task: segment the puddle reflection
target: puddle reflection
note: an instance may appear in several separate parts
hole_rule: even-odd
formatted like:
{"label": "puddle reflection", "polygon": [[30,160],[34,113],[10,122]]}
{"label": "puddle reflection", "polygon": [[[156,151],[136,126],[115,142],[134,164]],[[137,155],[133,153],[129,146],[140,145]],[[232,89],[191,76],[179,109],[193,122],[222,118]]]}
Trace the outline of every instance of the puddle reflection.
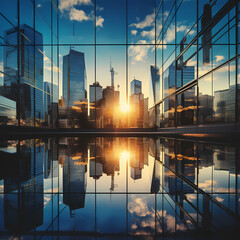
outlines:
{"label": "puddle reflection", "polygon": [[239,174],[240,164],[239,160],[240,154],[239,145],[212,143],[161,138],[118,137],[84,138],[70,137],[66,138],[55,138],[0,141],[0,238],[21,237],[28,239],[43,239],[56,238],[71,239],[74,235],[79,239],[112,239],[169,239],[173,238],[182,239],[205,239],[204,233],[208,233],[209,239],[223,239],[236,231],[239,224],[240,204],[239,189],[240,179]]}

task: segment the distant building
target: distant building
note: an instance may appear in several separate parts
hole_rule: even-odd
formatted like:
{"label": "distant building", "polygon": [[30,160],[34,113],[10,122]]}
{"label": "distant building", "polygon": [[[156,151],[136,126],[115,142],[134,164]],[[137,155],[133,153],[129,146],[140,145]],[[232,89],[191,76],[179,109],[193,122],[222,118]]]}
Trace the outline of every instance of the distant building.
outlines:
{"label": "distant building", "polygon": [[141,81],[134,79],[131,83],[131,95],[129,98],[130,111],[129,114],[129,127],[136,128],[142,128],[147,126],[148,124],[148,98],[144,98],[144,94],[142,94],[142,90],[141,88],[142,84]]}
{"label": "distant building", "polygon": [[102,86],[97,82],[89,86],[90,98],[89,97],[90,113],[90,120],[95,121],[96,111],[95,107],[95,103],[101,99],[102,99],[103,93]]}
{"label": "distant building", "polygon": [[142,93],[142,82],[138,80],[134,79],[131,83],[131,95],[135,94],[139,94]]}
{"label": "distant building", "polygon": [[119,107],[120,93],[119,91],[115,91],[113,87],[107,86],[103,91],[103,97],[97,103],[97,108],[96,106],[97,112],[97,127],[100,128],[118,128],[119,126]]}
{"label": "distant building", "polygon": [[102,163],[96,162],[94,160],[90,160],[90,177],[93,177],[95,179],[99,179],[102,175],[103,171],[103,167]]}
{"label": "distant building", "polygon": [[142,178],[142,169],[143,169],[145,164],[148,164],[147,157],[148,159],[148,151],[146,151],[145,144],[143,139],[134,138],[130,138],[128,141],[129,145],[129,150],[131,154],[130,156],[129,163],[131,170],[131,177],[133,180],[137,180]]}
{"label": "distant building", "polygon": [[216,121],[222,121],[224,122],[233,121],[235,117],[235,101],[236,97],[234,97],[236,92],[236,87],[235,85],[231,85],[228,89],[220,90],[214,92],[214,116],[216,119]]}

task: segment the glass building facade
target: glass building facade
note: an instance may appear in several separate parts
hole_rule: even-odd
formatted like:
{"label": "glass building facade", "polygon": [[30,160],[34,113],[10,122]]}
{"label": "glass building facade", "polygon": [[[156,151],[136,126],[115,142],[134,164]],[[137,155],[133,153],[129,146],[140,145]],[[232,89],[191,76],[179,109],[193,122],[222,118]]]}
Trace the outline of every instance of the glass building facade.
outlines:
{"label": "glass building facade", "polygon": [[[195,0],[191,1],[177,0],[121,0],[117,1],[105,0],[68,1],[62,0],[12,0],[10,5],[8,0],[3,0],[0,12],[0,94],[1,98],[0,117],[0,125],[56,128],[61,127],[91,127],[114,126],[109,124],[110,114],[115,116],[115,126],[127,128],[131,112],[130,97],[137,87],[136,83],[138,79],[148,107],[148,127],[165,128],[174,128],[186,126],[201,126],[225,124],[237,126],[240,118],[239,41],[239,0]],[[119,96],[113,114],[111,103],[103,97],[103,92],[111,89],[113,96]],[[103,88],[98,90],[97,82]],[[85,115],[83,119],[80,115],[83,111]],[[73,120],[69,126],[68,118]],[[74,111],[67,111],[68,106]]]}
{"label": "glass building facade", "polygon": [[66,106],[71,107],[77,104],[77,102],[81,101],[85,101],[86,97],[86,77],[85,66],[84,53],[78,52],[71,49],[69,53],[69,55],[64,56],[63,59],[63,99],[65,102]]}
{"label": "glass building facade", "polygon": [[141,81],[134,79],[131,83],[131,95],[134,94],[138,94],[142,93],[142,85]]}
{"label": "glass building facade", "polygon": [[239,107],[240,101],[239,74],[239,1],[218,1],[157,1],[156,16],[156,64],[159,68],[160,78],[155,82],[155,86],[160,92],[160,99],[156,99],[153,110],[156,114],[152,121],[155,121],[156,126],[160,128],[190,126],[217,126],[216,124],[228,124],[233,126],[239,122]]}

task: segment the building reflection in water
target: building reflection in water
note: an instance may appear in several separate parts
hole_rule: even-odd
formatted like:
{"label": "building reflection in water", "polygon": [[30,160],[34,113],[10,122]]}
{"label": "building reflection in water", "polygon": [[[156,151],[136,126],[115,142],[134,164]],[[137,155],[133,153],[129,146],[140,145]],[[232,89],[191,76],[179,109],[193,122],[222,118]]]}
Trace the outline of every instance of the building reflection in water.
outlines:
{"label": "building reflection in water", "polygon": [[[61,138],[14,140],[1,140],[0,145],[0,238],[19,236],[26,236],[38,238],[63,235],[67,238],[76,235],[88,237],[100,236],[104,239],[110,235],[124,239],[139,236],[144,239],[153,239],[157,236],[165,238],[172,237],[192,236],[188,239],[195,239],[195,233],[207,232],[210,239],[221,239],[225,234],[234,233],[239,225],[240,202],[239,193],[239,159],[240,153],[238,144],[212,143],[161,138],[114,137],[88,138],[69,137]],[[204,235],[199,234],[198,239],[204,239]]]}

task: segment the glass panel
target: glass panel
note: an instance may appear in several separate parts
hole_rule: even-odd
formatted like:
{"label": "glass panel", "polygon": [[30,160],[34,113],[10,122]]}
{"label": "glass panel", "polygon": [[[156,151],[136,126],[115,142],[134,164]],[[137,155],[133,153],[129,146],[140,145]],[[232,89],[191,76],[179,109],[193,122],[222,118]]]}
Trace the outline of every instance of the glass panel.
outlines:
{"label": "glass panel", "polygon": [[96,0],[96,42],[99,43],[105,44],[122,43],[126,43],[126,30],[127,32],[126,25],[126,1],[122,0],[118,1],[106,0]]}
{"label": "glass panel", "polygon": [[199,97],[198,116],[198,123],[209,123],[213,121],[213,116],[214,112],[213,105],[214,99],[212,91],[212,75],[210,74],[205,77],[199,80],[198,84],[199,92]]}
{"label": "glass panel", "polygon": [[[59,13],[59,42],[62,44],[93,44],[95,37],[95,16],[94,5],[92,1],[86,0],[88,1],[58,1],[59,3],[58,9]],[[104,19],[98,16],[96,24],[101,28],[103,27],[102,22],[103,24]],[[56,25],[54,22],[53,28],[56,29]],[[53,33],[56,34],[56,32]]]}
{"label": "glass panel", "polygon": [[[155,5],[155,0],[143,1],[145,0],[127,0],[128,7],[127,12],[128,10],[128,43],[130,44],[145,43],[150,44],[154,44],[155,42],[155,13],[154,9]],[[125,21],[122,20],[123,24]],[[125,2],[123,1],[118,1],[120,2]],[[125,5],[122,3],[123,7]]]}
{"label": "glass panel", "polygon": [[164,111],[163,120],[163,126],[166,127],[174,127],[175,111],[175,95],[172,95],[170,96],[164,100],[163,105],[163,113]]}
{"label": "glass panel", "polygon": [[235,74],[235,60],[232,64],[228,64],[221,68],[216,71],[213,72],[213,96],[214,102],[213,100],[214,114],[214,121],[217,122],[233,122],[235,119],[235,114],[236,92],[236,87],[235,82],[230,83],[230,73],[232,76],[232,78]]}
{"label": "glass panel", "polygon": [[182,93],[178,95],[177,96],[177,124],[178,126],[185,125],[195,125],[196,123],[196,119],[197,99],[197,87],[195,86],[191,88],[186,90]]}
{"label": "glass panel", "polygon": [[[102,89],[102,94],[100,99],[97,99],[96,108],[96,116],[97,114],[96,124],[97,128],[117,128],[121,127],[126,126],[127,122],[127,118],[130,107],[127,103],[126,88],[126,46],[107,46],[97,46],[96,53],[96,81],[101,85]],[[97,89],[101,90],[100,88]]]}

